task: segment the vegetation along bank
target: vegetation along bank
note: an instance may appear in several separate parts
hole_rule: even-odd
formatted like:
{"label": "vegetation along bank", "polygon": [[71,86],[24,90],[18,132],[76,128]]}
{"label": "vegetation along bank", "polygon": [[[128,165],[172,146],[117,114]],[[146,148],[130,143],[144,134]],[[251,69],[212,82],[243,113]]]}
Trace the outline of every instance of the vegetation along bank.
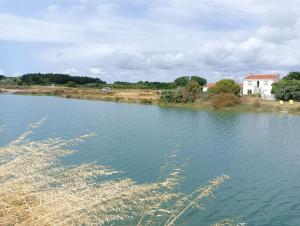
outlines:
{"label": "vegetation along bank", "polygon": [[[0,92],[13,92],[17,94],[30,95],[46,95],[83,99],[138,103],[147,104],[158,104],[165,107],[179,107],[201,109],[235,111],[274,112],[284,112],[300,114],[300,72],[291,72],[286,76],[272,85],[272,93],[277,101],[263,100],[259,94],[248,95],[246,96],[242,95],[242,86],[233,80],[227,79],[220,80],[211,87],[205,92],[203,88],[207,83],[206,79],[196,76],[183,76],[176,79],[172,82],[157,82],[141,81],[136,83],[117,81],[109,85],[104,81],[98,78],[72,76],[64,74],[26,74],[20,77],[9,77],[0,75]],[[108,86],[112,90],[104,93],[101,89]]]}

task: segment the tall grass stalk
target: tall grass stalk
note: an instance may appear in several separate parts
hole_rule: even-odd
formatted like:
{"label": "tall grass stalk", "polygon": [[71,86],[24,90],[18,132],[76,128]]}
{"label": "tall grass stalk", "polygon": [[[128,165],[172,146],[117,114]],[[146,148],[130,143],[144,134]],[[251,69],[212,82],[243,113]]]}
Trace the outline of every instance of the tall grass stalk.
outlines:
{"label": "tall grass stalk", "polygon": [[[151,225],[175,225],[185,212],[192,208],[202,208],[201,201],[211,195],[229,177],[224,175],[211,181],[205,187],[200,187],[190,194],[184,194],[179,191],[179,186],[183,177],[182,172],[186,163],[176,164],[176,149],[167,157],[168,161],[162,165],[158,182],[139,184],[129,178],[123,178],[120,172],[108,166],[101,165],[96,162],[67,166],[63,164],[61,158],[77,151],[73,148],[95,134],[87,134],[74,139],[52,138],[35,141],[28,139],[34,130],[43,124],[44,119],[29,125],[25,132],[7,145],[0,148],[0,225],[99,225],[110,224]],[[120,174],[118,179],[110,175]]]}

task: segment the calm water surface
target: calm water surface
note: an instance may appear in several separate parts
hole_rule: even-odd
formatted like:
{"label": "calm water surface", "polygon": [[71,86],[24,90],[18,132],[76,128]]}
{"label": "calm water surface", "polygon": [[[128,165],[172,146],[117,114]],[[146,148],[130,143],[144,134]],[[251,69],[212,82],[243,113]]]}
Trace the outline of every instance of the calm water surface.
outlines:
{"label": "calm water surface", "polygon": [[220,113],[161,108],[157,106],[151,106],[65,99],[52,97],[42,97],[7,95],[0,95],[0,127],[5,125],[0,137],[0,145],[4,145],[22,133],[28,124],[46,116],[46,123],[33,134],[33,139],[40,139],[50,137],[75,137],[90,132],[94,132],[98,135],[78,147],[80,152],[67,158],[66,161],[73,163],[96,161],[125,172],[123,176],[132,178],[140,183],[155,181],[159,174],[159,168],[163,158],[169,151],[178,148],[178,161],[189,159],[185,172],[185,179],[182,185],[182,191],[189,192],[211,179],[223,174],[229,175],[230,179],[217,190],[215,197],[207,202],[205,210],[190,212],[184,225],[209,225],[219,220],[230,217],[238,218],[250,225],[300,225],[300,117],[286,114]]}

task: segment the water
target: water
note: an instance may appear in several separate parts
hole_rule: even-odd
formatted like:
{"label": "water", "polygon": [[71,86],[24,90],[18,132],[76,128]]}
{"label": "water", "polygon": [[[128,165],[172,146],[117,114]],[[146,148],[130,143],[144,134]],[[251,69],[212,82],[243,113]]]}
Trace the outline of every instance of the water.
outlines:
{"label": "water", "polygon": [[91,161],[98,161],[102,164],[109,165],[118,170],[124,171],[123,177],[130,177],[140,183],[155,181],[159,174],[159,168],[164,156],[171,150],[178,148],[178,161],[189,160],[185,170],[185,178],[181,189],[185,192],[189,192],[211,179],[223,174],[229,175],[230,179],[217,190],[214,198],[205,203],[206,210],[192,211],[186,217],[185,225],[209,225],[222,219],[231,217],[240,219],[248,225],[300,225],[300,117],[284,114],[222,113],[164,108],[153,106],[66,99],[51,97],[19,96],[12,95],[0,95],[0,124],[3,128],[0,132],[0,146],[14,139],[24,131],[27,125],[46,116],[46,123],[33,134],[31,139],[40,139],[50,137],[76,137],[89,132],[94,132],[98,135],[78,147],[80,152],[66,158],[65,162],[76,163]]}

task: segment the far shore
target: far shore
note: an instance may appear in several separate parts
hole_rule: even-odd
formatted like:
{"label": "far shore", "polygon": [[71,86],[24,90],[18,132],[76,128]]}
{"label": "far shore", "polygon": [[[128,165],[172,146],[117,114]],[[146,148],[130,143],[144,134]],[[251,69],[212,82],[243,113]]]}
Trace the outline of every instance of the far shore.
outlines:
{"label": "far shore", "polygon": [[134,103],[147,104],[153,104],[165,107],[171,107],[191,109],[200,109],[224,111],[235,112],[276,112],[297,114],[300,115],[300,102],[295,102],[290,105],[287,101],[280,105],[279,101],[271,101],[263,100],[258,97],[241,97],[242,101],[242,104],[237,106],[219,109],[213,109],[209,100],[205,101],[198,101],[194,103],[167,103],[160,101],[160,94],[159,90],[141,89],[115,89],[110,93],[103,92],[99,89],[93,88],[76,88],[57,86],[53,87],[49,86],[28,86],[10,87],[0,86],[0,93],[9,93],[23,95],[33,95],[56,96],[66,98],[93,100]]}

